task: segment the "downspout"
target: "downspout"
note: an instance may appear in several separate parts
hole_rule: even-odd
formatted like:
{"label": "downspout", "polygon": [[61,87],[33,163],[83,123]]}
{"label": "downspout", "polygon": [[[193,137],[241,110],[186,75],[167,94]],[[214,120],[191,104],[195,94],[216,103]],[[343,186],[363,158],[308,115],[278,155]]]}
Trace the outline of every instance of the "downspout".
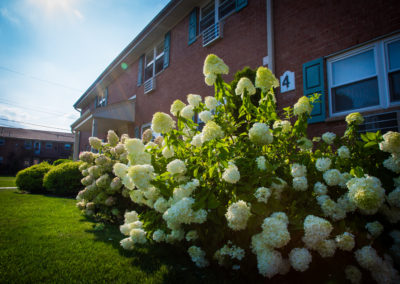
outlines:
{"label": "downspout", "polygon": [[267,34],[267,40],[268,64],[268,68],[273,72],[271,73],[275,73],[274,58],[274,44],[273,23],[273,5],[272,0],[266,0],[266,14]]}

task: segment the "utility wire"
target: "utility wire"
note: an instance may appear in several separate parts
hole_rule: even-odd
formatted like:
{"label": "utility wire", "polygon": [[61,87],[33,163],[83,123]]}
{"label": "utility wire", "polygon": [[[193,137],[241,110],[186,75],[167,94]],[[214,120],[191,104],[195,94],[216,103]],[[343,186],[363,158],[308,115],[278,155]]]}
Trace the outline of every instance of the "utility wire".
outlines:
{"label": "utility wire", "polygon": [[76,88],[72,87],[59,83],[51,81],[37,77],[33,76],[17,71],[11,69],[3,66],[0,66],[0,70],[1,69],[8,72],[20,75],[21,76],[25,77],[38,81],[49,84],[64,88],[81,93],[82,93],[82,91]]}
{"label": "utility wire", "polygon": [[38,109],[31,108],[23,106],[17,105],[19,104],[14,104],[6,102],[0,102],[0,104],[8,105],[20,108],[23,108],[32,111],[43,113],[49,114],[55,116],[65,115],[68,113],[60,113],[50,112]]}
{"label": "utility wire", "polygon": [[57,127],[48,126],[37,124],[25,122],[13,120],[5,119],[7,118],[0,118],[0,120],[11,122],[20,123],[29,125],[38,126],[46,128],[62,130],[66,131],[70,131],[70,129],[59,128]]}

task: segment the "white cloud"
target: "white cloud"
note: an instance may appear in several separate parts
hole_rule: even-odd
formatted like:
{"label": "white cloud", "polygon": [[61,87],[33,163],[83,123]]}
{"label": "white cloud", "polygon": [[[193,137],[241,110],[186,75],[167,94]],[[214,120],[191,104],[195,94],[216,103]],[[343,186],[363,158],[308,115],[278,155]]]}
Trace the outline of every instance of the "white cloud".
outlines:
{"label": "white cloud", "polygon": [[18,25],[20,25],[20,23],[19,19],[15,16],[6,8],[1,8],[0,11],[0,15],[7,20],[13,24]]}
{"label": "white cloud", "polygon": [[29,3],[37,8],[43,12],[44,12],[47,17],[51,17],[58,18],[60,13],[61,13],[71,18],[71,16],[80,20],[84,19],[83,15],[79,9],[76,8],[78,0],[56,0],[58,1],[52,0],[28,0]]}

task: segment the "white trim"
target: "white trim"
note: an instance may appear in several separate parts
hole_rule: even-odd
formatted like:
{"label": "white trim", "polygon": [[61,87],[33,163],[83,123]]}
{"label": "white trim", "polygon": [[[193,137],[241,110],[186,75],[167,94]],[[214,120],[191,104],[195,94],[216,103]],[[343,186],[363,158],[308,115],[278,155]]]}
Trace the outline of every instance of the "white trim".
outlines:
{"label": "white trim", "polygon": [[[400,35],[396,35],[385,39],[381,39],[375,42],[366,44],[366,45],[353,49],[349,51],[327,59],[327,76],[328,88],[329,116],[332,117],[342,116],[357,111],[361,112],[388,108],[392,106],[396,106],[400,105],[400,101],[391,103],[390,100],[390,95],[388,75],[389,71],[388,51],[387,47],[389,43],[396,41],[400,39]],[[333,113],[333,104],[332,89],[349,84],[358,82],[375,77],[377,78],[379,104],[377,105],[364,108],[354,109],[346,111]],[[374,55],[375,71],[374,75],[365,76],[365,78],[360,78],[356,80],[351,80],[334,85],[333,80],[332,64],[336,62],[367,51],[373,50]]]}

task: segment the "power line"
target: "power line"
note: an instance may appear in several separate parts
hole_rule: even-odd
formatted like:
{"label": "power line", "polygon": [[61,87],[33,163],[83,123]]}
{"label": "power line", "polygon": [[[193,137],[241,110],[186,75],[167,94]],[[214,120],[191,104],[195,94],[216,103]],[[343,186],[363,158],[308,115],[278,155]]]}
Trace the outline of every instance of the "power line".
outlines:
{"label": "power line", "polygon": [[6,119],[4,118],[0,118],[0,120],[2,120],[10,122],[20,123],[30,125],[42,127],[51,129],[55,129],[67,131],[70,131],[70,129],[59,128],[57,127],[48,126],[37,124],[25,122],[13,120]]}
{"label": "power line", "polygon": [[25,77],[38,81],[49,84],[64,88],[82,93],[82,90],[59,83],[51,81],[34,76],[30,75],[17,71],[11,69],[3,66],[0,66],[0,69],[4,70],[8,72],[12,73]]}
{"label": "power line", "polygon": [[20,108],[22,108],[32,111],[41,112],[39,113],[44,113],[52,115],[64,115],[68,113],[60,113],[50,112],[38,109],[31,108],[23,106],[19,106],[21,105],[5,102],[0,102],[0,104],[8,105]]}

